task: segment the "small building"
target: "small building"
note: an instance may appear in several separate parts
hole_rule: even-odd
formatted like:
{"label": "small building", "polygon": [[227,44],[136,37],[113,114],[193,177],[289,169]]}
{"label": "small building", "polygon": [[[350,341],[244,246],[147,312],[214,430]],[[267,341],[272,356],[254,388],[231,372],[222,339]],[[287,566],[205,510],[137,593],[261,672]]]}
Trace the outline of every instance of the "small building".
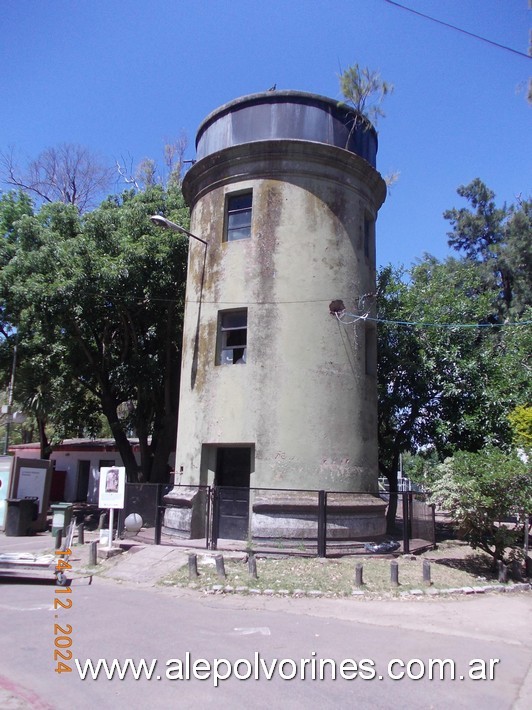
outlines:
{"label": "small building", "polygon": [[[54,468],[52,477],[51,500],[70,502],[86,502],[97,505],[99,492],[99,471],[101,467],[112,466],[124,466],[114,439],[65,439],[60,443],[53,446],[52,453],[50,457]],[[19,458],[30,459],[40,459],[40,445],[37,443],[13,445],[9,446],[9,452]],[[138,463],[140,458],[137,439],[130,439]]]}

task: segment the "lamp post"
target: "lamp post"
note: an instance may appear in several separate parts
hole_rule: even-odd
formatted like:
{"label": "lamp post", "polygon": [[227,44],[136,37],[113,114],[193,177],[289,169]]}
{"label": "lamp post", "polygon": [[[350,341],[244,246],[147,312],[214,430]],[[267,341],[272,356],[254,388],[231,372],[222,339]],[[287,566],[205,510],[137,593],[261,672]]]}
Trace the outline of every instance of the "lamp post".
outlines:
{"label": "lamp post", "polygon": [[202,243],[206,246],[208,246],[208,242],[190,232],[181,226],[175,223],[160,215],[153,215],[149,218],[155,225],[163,228],[182,233]]}

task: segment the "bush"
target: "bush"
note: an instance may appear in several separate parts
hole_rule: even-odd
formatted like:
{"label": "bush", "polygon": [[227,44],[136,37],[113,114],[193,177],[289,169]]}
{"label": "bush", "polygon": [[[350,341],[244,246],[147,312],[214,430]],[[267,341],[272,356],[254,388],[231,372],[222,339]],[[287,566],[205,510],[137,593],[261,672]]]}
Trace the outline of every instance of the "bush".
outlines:
{"label": "bush", "polygon": [[[480,453],[458,452],[437,467],[439,476],[432,486],[431,501],[447,511],[458,525],[462,536],[472,547],[481,549],[497,560],[505,561],[505,554],[514,557],[518,543],[522,538],[524,514],[532,512],[532,476],[528,466],[515,453],[509,454],[491,446]],[[515,517],[516,523],[508,522]]]}

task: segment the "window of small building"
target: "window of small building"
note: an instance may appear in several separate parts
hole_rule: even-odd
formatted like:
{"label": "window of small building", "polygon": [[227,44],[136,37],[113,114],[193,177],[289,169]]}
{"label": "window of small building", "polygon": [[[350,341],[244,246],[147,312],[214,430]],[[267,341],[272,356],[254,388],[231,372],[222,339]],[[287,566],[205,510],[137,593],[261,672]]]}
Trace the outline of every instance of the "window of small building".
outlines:
{"label": "window of small building", "polygon": [[222,365],[245,364],[247,355],[247,309],[220,312],[219,316],[218,335],[217,364]]}
{"label": "window of small building", "polygon": [[233,241],[251,238],[252,200],[252,191],[228,196],[226,202],[226,218],[225,241]]}

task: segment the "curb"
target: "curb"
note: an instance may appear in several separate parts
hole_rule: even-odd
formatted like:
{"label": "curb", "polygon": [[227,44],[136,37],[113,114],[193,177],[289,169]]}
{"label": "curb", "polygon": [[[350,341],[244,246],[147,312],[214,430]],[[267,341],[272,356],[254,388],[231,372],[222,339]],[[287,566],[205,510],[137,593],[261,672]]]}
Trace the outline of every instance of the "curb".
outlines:
{"label": "curb", "polygon": [[[444,598],[463,595],[468,596],[476,596],[488,593],[509,593],[528,592],[532,591],[531,583],[522,582],[509,585],[498,584],[475,587],[469,587],[438,589],[430,587],[426,589],[415,589],[400,591],[398,595],[380,592],[369,592],[359,589],[354,589],[351,594],[351,598],[380,599],[384,596],[397,599]],[[186,585],[171,585],[166,582],[165,587],[189,589],[211,595],[237,594],[257,596],[291,598],[349,598],[349,595],[336,595],[318,590],[307,590],[297,589],[292,592],[286,590],[260,589],[244,586],[234,587],[230,585],[223,585],[219,584],[204,588],[193,587]]]}

